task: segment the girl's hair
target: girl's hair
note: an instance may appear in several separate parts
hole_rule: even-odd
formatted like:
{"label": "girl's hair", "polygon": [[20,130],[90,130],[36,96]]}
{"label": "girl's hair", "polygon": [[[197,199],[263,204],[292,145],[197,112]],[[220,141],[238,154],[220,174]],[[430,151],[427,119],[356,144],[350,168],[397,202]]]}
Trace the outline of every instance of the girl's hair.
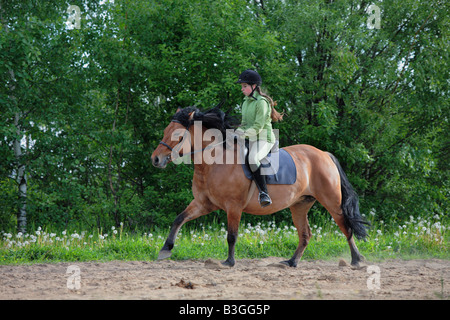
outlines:
{"label": "girl's hair", "polygon": [[284,114],[278,112],[275,108],[275,107],[277,104],[268,94],[263,91],[262,91],[261,87],[257,86],[256,90],[260,95],[268,100],[272,110],[271,111],[271,117],[273,122],[277,122],[282,120]]}

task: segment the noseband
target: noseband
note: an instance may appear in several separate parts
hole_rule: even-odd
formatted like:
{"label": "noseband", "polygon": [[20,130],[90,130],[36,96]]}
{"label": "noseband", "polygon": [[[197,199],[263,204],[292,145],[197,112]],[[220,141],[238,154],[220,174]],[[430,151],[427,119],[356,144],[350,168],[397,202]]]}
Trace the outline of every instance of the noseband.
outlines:
{"label": "noseband", "polygon": [[166,143],[162,141],[161,141],[158,143],[166,147],[171,151],[173,151],[173,148]]}

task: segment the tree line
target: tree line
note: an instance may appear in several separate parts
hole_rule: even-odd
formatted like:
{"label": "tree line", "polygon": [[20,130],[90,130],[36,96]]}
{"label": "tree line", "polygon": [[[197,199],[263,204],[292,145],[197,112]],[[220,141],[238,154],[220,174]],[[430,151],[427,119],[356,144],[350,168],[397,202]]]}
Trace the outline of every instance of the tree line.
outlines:
{"label": "tree line", "polygon": [[0,229],[26,230],[27,225],[65,227],[81,225],[100,228],[123,223],[132,228],[165,227],[190,202],[193,167],[188,165],[170,165],[165,171],[152,168],[150,155],[161,139],[163,130],[178,107],[195,106],[207,110],[228,95],[227,107],[239,114],[242,95],[235,81],[242,70],[253,67],[262,75],[264,87],[277,102],[277,109],[285,113],[284,121],[274,125],[280,132],[280,146],[306,143],[335,154],[360,196],[362,212],[375,214],[378,219],[404,219],[411,215],[448,214],[449,180],[449,58],[448,54],[449,8],[444,1],[284,0],[118,0],[112,1],[76,0],[70,1],[0,0]]}

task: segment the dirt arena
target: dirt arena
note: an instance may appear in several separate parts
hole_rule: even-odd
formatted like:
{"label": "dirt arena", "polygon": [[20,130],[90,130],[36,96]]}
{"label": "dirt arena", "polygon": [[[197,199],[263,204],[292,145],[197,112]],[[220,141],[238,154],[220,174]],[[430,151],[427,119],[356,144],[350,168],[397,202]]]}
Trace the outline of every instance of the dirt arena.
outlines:
{"label": "dirt arena", "polygon": [[367,262],[361,268],[354,268],[348,265],[348,261],[301,261],[297,268],[289,268],[279,264],[280,258],[272,257],[263,259],[238,260],[234,268],[224,268],[216,260],[196,261],[192,260],[180,261],[167,260],[163,261],[101,262],[90,262],[0,266],[0,299],[61,299],[65,300],[80,299],[207,299],[211,300],[222,299],[254,300],[267,299],[298,300],[319,299],[450,299],[450,261],[434,259],[426,260],[388,260],[381,262]]}

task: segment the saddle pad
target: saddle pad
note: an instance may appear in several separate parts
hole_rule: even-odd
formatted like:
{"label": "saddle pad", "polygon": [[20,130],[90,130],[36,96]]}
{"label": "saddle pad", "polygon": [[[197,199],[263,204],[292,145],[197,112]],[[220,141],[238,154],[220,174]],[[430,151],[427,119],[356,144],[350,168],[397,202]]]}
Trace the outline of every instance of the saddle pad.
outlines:
{"label": "saddle pad", "polygon": [[[285,184],[287,185],[294,184],[296,180],[296,167],[294,162],[291,156],[288,152],[283,149],[279,149],[279,152],[269,153],[268,156],[261,161],[261,174],[266,176],[266,184]],[[253,179],[250,169],[246,164],[241,164],[246,177],[251,180]]]}

